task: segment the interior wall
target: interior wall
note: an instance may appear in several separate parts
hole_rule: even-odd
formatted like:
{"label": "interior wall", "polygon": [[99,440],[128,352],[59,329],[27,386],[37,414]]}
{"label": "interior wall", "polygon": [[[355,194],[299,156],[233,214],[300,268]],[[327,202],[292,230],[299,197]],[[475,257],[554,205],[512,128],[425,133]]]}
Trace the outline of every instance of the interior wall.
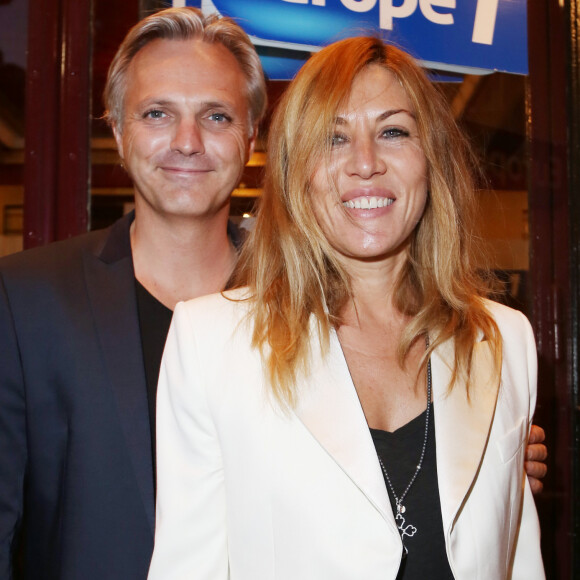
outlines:
{"label": "interior wall", "polygon": [[22,218],[23,190],[23,186],[0,186],[0,256],[7,255],[22,250],[23,243],[22,232]]}
{"label": "interior wall", "polygon": [[528,214],[528,191],[508,190],[492,190],[484,191],[478,196],[479,234],[484,239],[484,246],[492,263],[494,269],[507,270],[522,270],[527,271],[529,267],[529,237]]}

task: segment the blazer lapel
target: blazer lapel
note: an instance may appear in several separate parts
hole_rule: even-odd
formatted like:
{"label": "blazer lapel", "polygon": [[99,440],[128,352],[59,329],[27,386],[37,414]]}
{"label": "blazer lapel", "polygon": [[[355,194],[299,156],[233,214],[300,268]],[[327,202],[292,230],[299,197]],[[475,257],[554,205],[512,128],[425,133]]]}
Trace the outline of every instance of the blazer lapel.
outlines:
{"label": "blazer lapel", "polygon": [[449,341],[434,351],[431,359],[433,379],[433,393],[437,455],[438,480],[444,530],[449,530],[475,478],[485,450],[497,399],[499,381],[492,376],[493,358],[487,342],[483,341],[476,345],[472,370],[472,381],[468,399],[464,382],[457,382],[449,394],[448,387],[451,376],[451,365],[454,356],[453,345]]}
{"label": "blazer lapel", "polygon": [[94,319],[102,350],[106,370],[118,404],[120,419],[146,513],[153,533],[154,526],[154,481],[148,403],[136,299],[133,268],[129,236],[129,227],[132,220],[130,215],[114,225],[101,252],[85,255],[85,273],[89,298],[93,309]]}
{"label": "blazer lapel", "polygon": [[[449,394],[448,390],[454,353],[450,340],[435,351],[431,359],[432,369],[438,479],[444,529],[449,530],[475,478],[485,450],[497,399],[499,383],[492,375],[493,359],[487,341],[479,342],[475,348],[469,400],[464,383],[458,382]],[[324,358],[319,353],[313,352],[310,372],[301,391],[295,413],[314,437],[387,520],[394,521],[383,477],[365,417],[348,369],[336,332],[331,332],[329,352]],[[312,344],[320,344],[316,338]]]}
{"label": "blazer lapel", "polygon": [[315,337],[310,371],[301,392],[295,413],[313,436],[387,520],[394,521],[385,484],[370,432],[336,333],[331,330],[329,352],[324,358],[316,350],[319,340]]}

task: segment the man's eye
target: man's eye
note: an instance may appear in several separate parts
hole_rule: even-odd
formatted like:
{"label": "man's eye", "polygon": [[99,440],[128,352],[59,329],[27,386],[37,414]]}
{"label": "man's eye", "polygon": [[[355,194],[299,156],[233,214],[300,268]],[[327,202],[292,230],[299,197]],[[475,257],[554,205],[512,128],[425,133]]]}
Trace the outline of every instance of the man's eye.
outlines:
{"label": "man's eye", "polygon": [[146,112],[144,116],[145,118],[154,119],[160,119],[165,117],[166,115],[163,111],[155,109],[156,110],[151,110]]}
{"label": "man's eye", "polygon": [[209,119],[217,123],[221,123],[230,122],[231,118],[227,115],[224,113],[214,113],[210,115]]}

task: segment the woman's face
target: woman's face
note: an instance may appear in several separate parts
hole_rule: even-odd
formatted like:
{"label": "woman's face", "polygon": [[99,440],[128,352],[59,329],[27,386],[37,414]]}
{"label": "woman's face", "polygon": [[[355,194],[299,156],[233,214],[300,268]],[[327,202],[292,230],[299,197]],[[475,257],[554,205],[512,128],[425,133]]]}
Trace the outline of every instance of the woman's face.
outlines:
{"label": "woman's face", "polygon": [[420,143],[413,109],[405,91],[391,72],[378,65],[370,65],[355,77],[350,96],[344,108],[338,111],[333,132],[330,157],[321,161],[311,180],[312,201],[316,218],[330,244],[348,266],[348,261],[389,261],[396,260],[395,264],[404,260],[410,236],[422,216],[427,198],[427,162]]}

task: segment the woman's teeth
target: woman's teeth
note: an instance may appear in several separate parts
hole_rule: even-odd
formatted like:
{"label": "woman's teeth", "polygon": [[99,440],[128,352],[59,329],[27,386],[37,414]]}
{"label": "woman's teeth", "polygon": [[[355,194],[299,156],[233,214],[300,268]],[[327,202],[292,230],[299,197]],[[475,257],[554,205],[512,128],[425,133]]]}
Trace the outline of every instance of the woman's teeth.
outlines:
{"label": "woman's teeth", "polygon": [[359,209],[373,209],[385,207],[392,204],[394,201],[394,199],[382,197],[362,197],[358,198],[344,202],[343,201],[343,205],[348,208]]}

